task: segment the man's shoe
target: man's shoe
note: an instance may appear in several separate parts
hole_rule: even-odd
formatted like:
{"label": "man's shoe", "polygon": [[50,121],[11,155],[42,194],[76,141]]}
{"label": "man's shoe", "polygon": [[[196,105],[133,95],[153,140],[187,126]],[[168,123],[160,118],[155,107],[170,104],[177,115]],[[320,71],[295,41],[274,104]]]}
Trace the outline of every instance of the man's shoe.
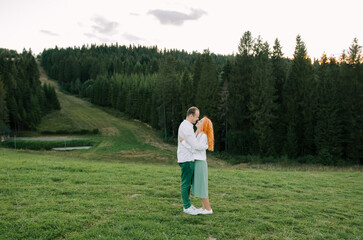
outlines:
{"label": "man's shoe", "polygon": [[187,214],[194,215],[198,215],[200,212],[192,205],[191,207],[187,208],[188,209],[183,208],[183,212]]}
{"label": "man's shoe", "polygon": [[213,212],[213,211],[211,208],[210,210],[202,209],[203,210],[199,213],[204,215],[207,214],[212,214]]}

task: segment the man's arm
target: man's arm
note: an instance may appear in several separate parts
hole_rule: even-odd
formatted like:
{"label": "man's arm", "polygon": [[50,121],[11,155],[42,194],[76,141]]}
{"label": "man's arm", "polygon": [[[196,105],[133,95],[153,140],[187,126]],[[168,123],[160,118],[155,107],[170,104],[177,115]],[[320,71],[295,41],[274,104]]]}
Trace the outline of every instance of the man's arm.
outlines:
{"label": "man's arm", "polygon": [[184,141],[184,138],[181,142],[181,143],[184,147],[190,151],[193,151],[193,149],[190,145],[185,142],[187,141]]}

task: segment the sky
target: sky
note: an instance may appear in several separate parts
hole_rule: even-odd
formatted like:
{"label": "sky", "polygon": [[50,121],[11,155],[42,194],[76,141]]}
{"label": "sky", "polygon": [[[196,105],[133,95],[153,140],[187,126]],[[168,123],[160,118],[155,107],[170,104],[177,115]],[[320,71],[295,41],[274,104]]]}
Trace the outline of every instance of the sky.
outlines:
{"label": "sky", "polygon": [[44,50],[58,46],[64,48],[95,44],[107,44],[156,46],[160,49],[173,49],[202,52],[207,49],[216,54],[230,55],[238,53],[238,46],[243,33],[249,30],[254,38],[261,37],[263,41],[267,41],[272,49],[275,39],[279,39],[285,57],[292,58],[296,43],[296,36],[300,35],[306,45],[308,54],[312,59],[321,57],[324,52],[328,56],[339,57],[344,49],[348,49],[354,38],[358,39],[359,44],[363,46],[363,0],[257,0],[174,0],[103,0],[99,1],[93,0],[0,0],[0,48],[14,49],[21,53],[24,48],[38,54]]}

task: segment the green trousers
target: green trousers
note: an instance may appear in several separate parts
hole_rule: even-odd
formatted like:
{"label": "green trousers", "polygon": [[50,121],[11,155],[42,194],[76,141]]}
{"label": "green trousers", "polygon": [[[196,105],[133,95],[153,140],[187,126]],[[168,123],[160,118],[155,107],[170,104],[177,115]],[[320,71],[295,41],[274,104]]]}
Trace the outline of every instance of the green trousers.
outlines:
{"label": "green trousers", "polygon": [[194,162],[186,162],[182,163],[179,163],[179,164],[181,168],[181,195],[183,203],[184,208],[186,209],[190,207],[191,205],[189,195],[190,197],[190,191],[193,180],[194,172]]}

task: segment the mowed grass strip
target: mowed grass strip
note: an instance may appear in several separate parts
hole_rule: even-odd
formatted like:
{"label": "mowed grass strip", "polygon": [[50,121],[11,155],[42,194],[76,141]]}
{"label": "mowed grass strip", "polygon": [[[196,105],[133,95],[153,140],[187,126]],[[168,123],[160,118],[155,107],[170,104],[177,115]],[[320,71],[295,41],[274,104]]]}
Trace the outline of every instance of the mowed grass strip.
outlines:
{"label": "mowed grass strip", "polygon": [[105,136],[114,136],[119,135],[119,131],[118,127],[123,127],[123,125],[118,118],[106,113],[92,104],[84,100],[60,91],[59,85],[56,81],[52,80],[47,77],[43,68],[39,65],[40,75],[40,79],[42,83],[50,84],[55,87],[56,91],[61,107],[61,111],[55,111],[49,114],[42,119],[41,123],[36,127],[39,132],[49,131],[54,132],[58,130],[66,130],[71,131],[83,129],[92,130],[96,128]]}
{"label": "mowed grass strip", "polygon": [[[182,205],[180,197],[180,169],[178,165],[158,165],[85,160],[61,156],[56,156],[4,149],[0,149],[0,239],[184,239],[361,239],[362,234],[363,177],[361,172],[311,172],[213,168],[209,168],[209,193],[214,215],[190,216],[182,213]],[[192,202],[197,208],[201,206],[200,200],[192,197]]]}
{"label": "mowed grass strip", "polygon": [[73,96],[59,92],[57,92],[58,97],[61,105],[61,111],[56,111],[46,116],[41,122],[38,127],[38,131],[49,131],[64,130],[87,129],[91,129],[98,128],[101,132],[103,128],[107,128],[118,122],[117,118],[116,118],[106,113],[89,103],[83,100]]}

